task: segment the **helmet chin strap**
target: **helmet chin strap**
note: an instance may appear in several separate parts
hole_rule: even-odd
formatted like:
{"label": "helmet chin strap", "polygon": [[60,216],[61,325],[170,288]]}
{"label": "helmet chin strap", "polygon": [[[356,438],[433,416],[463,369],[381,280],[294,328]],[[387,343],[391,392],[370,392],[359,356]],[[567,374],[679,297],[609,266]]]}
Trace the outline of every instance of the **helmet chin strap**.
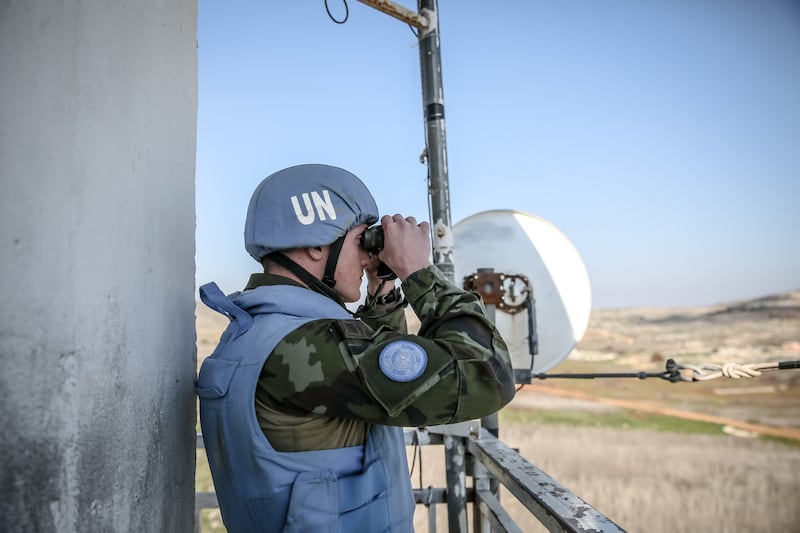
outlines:
{"label": "helmet chin strap", "polygon": [[[268,259],[282,266],[294,274],[312,290],[321,294],[333,300],[350,313],[339,295],[333,290],[332,286],[321,281],[283,253],[279,251],[267,255]],[[340,244],[339,250],[342,248]],[[328,262],[330,264],[330,256]],[[334,271],[335,269],[335,261],[334,263]],[[326,265],[326,273],[328,267]]]}
{"label": "helmet chin strap", "polygon": [[323,283],[332,289],[335,287],[336,283],[335,276],[335,272],[338,261],[345,238],[344,235],[340,237],[330,245],[329,253],[322,280]]}

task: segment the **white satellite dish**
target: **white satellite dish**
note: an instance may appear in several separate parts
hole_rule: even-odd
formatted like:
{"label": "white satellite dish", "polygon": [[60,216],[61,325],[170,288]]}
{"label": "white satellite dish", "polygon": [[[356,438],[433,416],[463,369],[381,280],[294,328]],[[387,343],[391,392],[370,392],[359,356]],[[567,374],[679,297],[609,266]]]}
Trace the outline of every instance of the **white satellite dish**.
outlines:
{"label": "white satellite dish", "polygon": [[478,213],[459,222],[453,227],[454,245],[454,270],[456,284],[461,284],[465,277],[473,275],[480,269],[492,269],[506,281],[502,284],[506,291],[504,302],[496,306],[495,322],[510,350],[515,370],[532,370],[529,337],[529,317],[520,288],[520,276],[524,276],[533,290],[534,314],[538,339],[538,351],[533,360],[532,373],[545,372],[563,361],[575,347],[586,331],[591,309],[591,291],[588,274],[578,252],[565,235],[551,223],[537,216],[513,210],[491,210]]}

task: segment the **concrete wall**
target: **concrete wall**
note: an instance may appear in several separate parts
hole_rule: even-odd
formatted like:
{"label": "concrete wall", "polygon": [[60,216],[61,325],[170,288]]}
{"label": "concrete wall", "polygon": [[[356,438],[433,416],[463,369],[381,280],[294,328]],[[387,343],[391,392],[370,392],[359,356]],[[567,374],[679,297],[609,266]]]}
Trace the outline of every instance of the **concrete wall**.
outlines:
{"label": "concrete wall", "polygon": [[194,171],[197,95],[196,0],[129,1],[40,1],[2,0],[0,10],[0,398],[0,531],[71,532],[135,532],[192,531],[195,405],[192,387],[195,370],[194,317]]}

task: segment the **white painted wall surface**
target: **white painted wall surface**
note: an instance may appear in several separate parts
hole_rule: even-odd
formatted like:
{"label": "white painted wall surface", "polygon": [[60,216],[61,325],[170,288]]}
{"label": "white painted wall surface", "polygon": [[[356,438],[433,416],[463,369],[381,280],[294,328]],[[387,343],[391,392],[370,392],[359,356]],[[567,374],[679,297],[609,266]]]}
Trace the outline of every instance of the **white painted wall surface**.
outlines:
{"label": "white painted wall surface", "polygon": [[195,371],[194,312],[194,171],[197,97],[196,1],[40,1],[0,0],[0,398],[0,531],[71,532],[134,532],[191,531],[193,514],[195,401],[192,388]]}

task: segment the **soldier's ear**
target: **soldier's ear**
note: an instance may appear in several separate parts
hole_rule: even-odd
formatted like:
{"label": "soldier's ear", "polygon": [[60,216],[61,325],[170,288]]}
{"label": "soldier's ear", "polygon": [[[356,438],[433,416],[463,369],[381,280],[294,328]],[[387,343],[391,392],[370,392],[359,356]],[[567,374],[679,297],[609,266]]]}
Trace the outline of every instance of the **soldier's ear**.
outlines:
{"label": "soldier's ear", "polygon": [[325,252],[328,247],[321,247],[317,246],[319,247],[315,247],[305,248],[306,252],[311,259],[316,262],[328,259],[327,258],[327,254]]}

